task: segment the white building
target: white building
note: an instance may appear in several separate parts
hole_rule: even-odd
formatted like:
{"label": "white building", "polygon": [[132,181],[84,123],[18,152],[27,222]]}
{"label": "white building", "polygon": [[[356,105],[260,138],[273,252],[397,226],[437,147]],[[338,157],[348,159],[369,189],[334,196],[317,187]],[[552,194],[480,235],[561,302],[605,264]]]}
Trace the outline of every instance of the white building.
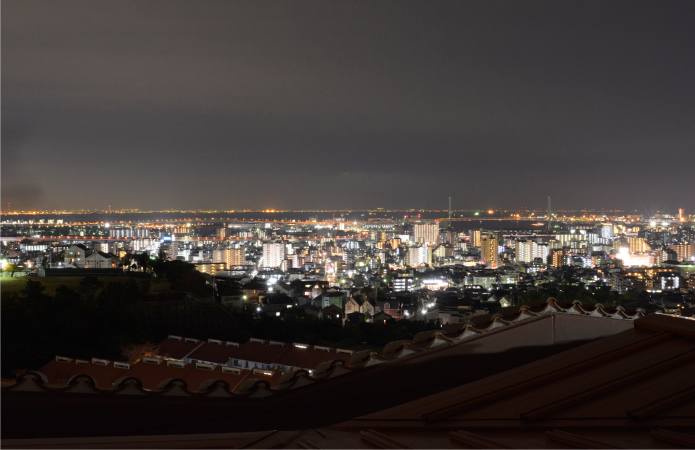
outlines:
{"label": "white building", "polygon": [[73,265],[79,268],[84,268],[86,256],[87,249],[84,245],[80,244],[76,244],[67,249],[65,253],[64,259],[64,263]]}
{"label": "white building", "polygon": [[517,241],[515,245],[516,257],[516,263],[532,263],[535,258],[540,258],[544,261],[546,261],[549,251],[549,246],[546,244],[539,244],[534,241],[528,241],[525,240],[521,241]]}
{"label": "white building", "polygon": [[410,266],[415,267],[419,266],[424,263],[425,264],[432,265],[432,248],[425,246],[421,246],[417,247],[413,247],[409,248],[409,262]]}
{"label": "white building", "polygon": [[117,256],[107,253],[101,251],[97,251],[85,259],[85,268],[114,268],[118,266],[119,260]]}
{"label": "white building", "polygon": [[263,244],[263,258],[262,267],[269,267],[274,268],[280,266],[285,258],[285,245],[281,242],[269,242]]}
{"label": "white building", "polygon": [[516,242],[515,247],[516,263],[528,263],[533,262],[534,256],[536,252],[537,248],[537,243],[534,241],[521,240]]}
{"label": "white building", "polygon": [[613,239],[614,237],[614,229],[612,225],[602,225],[598,227],[598,233],[601,238],[608,239]]}

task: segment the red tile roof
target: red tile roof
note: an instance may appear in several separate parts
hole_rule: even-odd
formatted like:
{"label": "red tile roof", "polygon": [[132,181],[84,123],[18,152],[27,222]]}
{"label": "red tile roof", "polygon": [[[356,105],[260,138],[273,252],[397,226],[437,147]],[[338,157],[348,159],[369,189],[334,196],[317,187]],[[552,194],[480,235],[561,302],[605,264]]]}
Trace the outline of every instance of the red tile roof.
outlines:
{"label": "red tile roof", "polygon": [[635,321],[632,329],[490,377],[392,408],[319,430],[311,444],[300,438],[286,444],[323,448],[340,440],[343,447],[361,448],[375,446],[437,448],[460,445],[477,448],[556,448],[563,445],[590,448],[652,448],[695,444],[695,371],[695,320],[659,315],[650,315]]}
{"label": "red tile roof", "polygon": [[189,359],[201,361],[206,361],[222,365],[226,365],[231,358],[236,358],[235,354],[239,353],[239,347],[227,346],[225,342],[222,342],[222,344],[206,343],[199,347],[188,356]]}
{"label": "red tile roof", "polygon": [[70,362],[60,362],[54,359],[41,368],[39,371],[48,377],[49,383],[60,385],[66,384],[72,377],[83,374],[91,376],[96,382],[98,387],[104,389],[112,388],[115,381],[127,374],[130,370],[115,367],[113,362],[109,362],[104,366],[96,364],[90,361],[83,365],[79,364],[77,359]]}
{"label": "red tile roof", "polygon": [[168,358],[180,360],[197,348],[202,345],[206,341],[189,342],[184,338],[180,338],[180,340],[172,339],[171,336],[159,343],[159,355]]}
{"label": "red tile roof", "polygon": [[[75,423],[90,419],[82,410],[98,410],[115,418],[123,415],[124,406],[147,405],[158,411],[151,419],[159,422],[159,429],[200,433],[234,429],[232,423],[209,425],[227,405],[238,406],[234,422],[256,427],[261,422],[274,428],[289,421],[297,427],[326,426],[326,416],[319,411],[327,400],[340,407],[331,418],[357,418],[321,430],[321,434],[294,432],[273,443],[260,442],[259,447],[297,445],[307,439],[319,446],[356,447],[387,444],[392,441],[423,447],[448,447],[467,442],[499,442],[508,445],[546,446],[558,439],[577,439],[576,434],[602,443],[601,437],[586,427],[619,425],[634,434],[634,422],[642,426],[637,433],[660,433],[656,427],[693,426],[691,383],[683,373],[692,371],[687,341],[692,327],[681,322],[664,322],[665,316],[650,317],[636,321],[580,313],[569,315],[560,311],[524,318],[520,312],[490,319],[488,327],[467,338],[460,330],[447,335],[440,332],[419,335],[382,355],[367,355],[367,363],[353,367],[337,364],[317,379],[300,373],[283,377],[282,394],[268,400],[279,409],[241,398],[231,404],[208,401],[197,395],[195,400],[186,398],[205,381],[219,376],[188,365],[181,376],[164,370],[157,374],[158,384],[169,378],[181,378],[187,383],[189,392],[174,388],[166,393],[183,397],[175,401],[182,409],[169,413],[170,401],[159,400],[157,392],[129,400],[110,394],[84,396],[71,403],[70,392],[89,392],[89,386],[76,385],[60,390],[43,390],[38,374],[26,374],[15,385],[3,387],[3,407],[9,398],[16,407],[29,398],[41,410],[45,404],[54,409],[71,405],[71,414],[81,416]],[[229,384],[234,393],[218,388],[211,392],[220,397],[263,397],[275,393],[265,385],[277,383],[277,371],[270,376],[248,375],[236,388]],[[554,344],[560,335],[559,342],[575,342],[612,334],[627,325],[630,330],[569,350]],[[69,434],[64,425],[51,427],[50,435],[81,435],[80,425],[69,424]],[[438,379],[454,388],[435,395]],[[113,434],[115,429],[102,421],[90,425]],[[363,386],[379,386],[367,395],[353,395]],[[631,409],[618,415],[624,397],[629,399]],[[301,412],[301,422],[285,414],[294,408]],[[288,344],[275,361],[295,351]],[[642,356],[649,354],[658,366],[654,370]],[[495,375],[482,379],[469,374],[474,371]],[[660,382],[659,390],[647,383],[652,377]],[[557,424],[574,437],[553,431]],[[47,392],[40,396],[28,396],[22,391]],[[270,348],[268,344],[249,344],[248,348]],[[660,377],[675,379],[679,390]],[[597,402],[610,400],[616,404],[595,406]],[[529,431],[523,438],[511,429]],[[141,421],[146,413],[131,410]],[[507,323],[492,329],[496,319]],[[454,365],[456,376],[445,373]],[[16,418],[13,424],[26,422],[26,418]],[[153,387],[155,380],[145,380],[144,384]],[[501,367],[518,368],[500,373]],[[136,368],[141,362],[128,371],[137,376]],[[181,421],[183,408],[189,418]],[[633,390],[631,384],[646,383]],[[251,383],[251,377],[265,381]],[[620,376],[632,377],[626,383]],[[257,415],[246,417],[252,409]],[[382,413],[369,413],[382,408]],[[474,436],[459,431],[463,428]],[[174,417],[177,428],[171,426]]]}
{"label": "red tile roof", "polygon": [[288,344],[291,346],[274,362],[277,364],[305,369],[314,370],[322,363],[327,361],[340,360],[347,364],[350,360],[351,354],[337,353],[336,349],[328,349],[328,351],[316,350],[315,346],[307,346],[307,348],[302,348],[298,347],[293,344]]}

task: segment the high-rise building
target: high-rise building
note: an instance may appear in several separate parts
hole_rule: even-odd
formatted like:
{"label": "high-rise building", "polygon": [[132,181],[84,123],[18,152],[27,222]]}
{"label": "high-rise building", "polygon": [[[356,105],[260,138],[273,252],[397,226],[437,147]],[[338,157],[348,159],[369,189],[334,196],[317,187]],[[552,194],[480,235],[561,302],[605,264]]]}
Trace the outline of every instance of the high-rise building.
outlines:
{"label": "high-rise building", "polygon": [[482,239],[481,246],[481,254],[483,263],[489,266],[497,266],[499,263],[499,241],[497,237],[492,235]]}
{"label": "high-rise building", "polygon": [[470,236],[471,246],[474,247],[481,247],[482,242],[481,231],[479,230],[471,230],[470,232]]}
{"label": "high-rise building", "polygon": [[522,241],[516,241],[515,246],[515,255],[517,263],[528,263],[532,262],[535,257],[536,252],[537,248],[537,243],[534,241],[520,240]]}
{"label": "high-rise building", "polygon": [[241,266],[245,265],[245,251],[242,249],[223,249],[219,250],[213,250],[213,263],[225,263],[227,268],[235,266]]}
{"label": "high-rise building", "polygon": [[165,242],[160,245],[160,252],[165,252],[165,257],[169,260],[176,260],[178,253],[178,246],[176,242],[172,240],[172,241]]}
{"label": "high-rise building", "polygon": [[549,245],[547,244],[537,244],[536,251],[534,258],[541,258],[544,264],[547,262],[547,258],[549,254]]}
{"label": "high-rise building", "polygon": [[442,243],[452,244],[452,245],[456,243],[458,235],[458,233],[450,229],[448,229],[440,232],[439,237],[439,242]]}
{"label": "high-rise building", "polygon": [[563,250],[558,249],[551,252],[551,259],[552,257],[551,266],[558,268],[567,265],[569,261],[570,257],[567,253]]}
{"label": "high-rise building", "polygon": [[414,239],[416,243],[424,244],[431,243],[437,244],[439,240],[439,226],[437,222],[433,224],[414,224]]}
{"label": "high-rise building", "polygon": [[549,250],[549,246],[546,244],[539,244],[534,241],[529,241],[524,240],[515,242],[516,262],[519,263],[532,263],[537,258],[541,258],[544,263],[546,262]]}
{"label": "high-rise building", "polygon": [[267,242],[263,244],[263,260],[262,267],[269,267],[274,268],[280,266],[285,258],[285,245],[281,242]]}
{"label": "high-rise building", "polygon": [[228,236],[227,235],[226,232],[226,228],[218,228],[216,231],[217,237],[223,239]]}
{"label": "high-rise building", "polygon": [[425,264],[432,265],[432,248],[424,245],[417,247],[410,247],[408,253],[408,257],[409,265],[413,267],[417,267],[424,263]]}
{"label": "high-rise building", "polygon": [[614,237],[614,229],[612,225],[601,225],[597,227],[597,231],[600,237],[606,239],[613,239]]}
{"label": "high-rise building", "polygon": [[669,246],[669,248],[675,252],[677,256],[677,261],[691,261],[692,257],[695,256],[694,252],[695,250],[695,243],[683,243]]}
{"label": "high-rise building", "polygon": [[646,252],[652,249],[647,242],[645,238],[632,237],[627,238],[627,243],[630,249],[630,253]]}

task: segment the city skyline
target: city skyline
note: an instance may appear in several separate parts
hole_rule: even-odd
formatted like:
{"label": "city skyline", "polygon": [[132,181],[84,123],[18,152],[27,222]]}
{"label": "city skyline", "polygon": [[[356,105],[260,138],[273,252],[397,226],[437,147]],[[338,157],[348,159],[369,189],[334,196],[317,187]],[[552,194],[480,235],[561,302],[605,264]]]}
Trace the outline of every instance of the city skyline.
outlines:
{"label": "city skyline", "polygon": [[16,209],[187,209],[408,209],[445,207],[447,195],[454,196],[454,209],[543,209],[548,194],[564,209],[604,208],[647,211],[695,209],[690,181],[695,160],[693,126],[695,99],[692,34],[687,31],[695,6],[690,2],[546,2],[528,3],[480,2],[400,3],[398,9],[386,3],[303,3],[263,5],[258,3],[211,3],[206,7],[181,2],[8,2],[3,2],[3,52],[2,203]]}

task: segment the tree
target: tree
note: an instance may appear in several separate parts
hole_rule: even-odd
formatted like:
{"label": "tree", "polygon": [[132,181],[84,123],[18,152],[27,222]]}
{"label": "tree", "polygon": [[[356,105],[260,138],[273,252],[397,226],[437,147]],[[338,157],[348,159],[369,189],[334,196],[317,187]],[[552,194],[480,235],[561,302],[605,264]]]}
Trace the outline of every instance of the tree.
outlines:
{"label": "tree", "polygon": [[138,255],[136,260],[139,267],[141,271],[147,271],[147,269],[151,267],[151,260],[149,254],[146,252],[144,252]]}
{"label": "tree", "polygon": [[121,346],[120,349],[122,354],[130,364],[137,363],[145,357],[156,357],[160,351],[159,345],[154,344],[149,341],[143,344],[133,344]]}
{"label": "tree", "polygon": [[25,286],[20,292],[25,298],[30,299],[42,299],[46,296],[43,293],[46,288],[41,282],[32,280],[30,277],[27,281]]}
{"label": "tree", "polygon": [[128,253],[126,253],[122,259],[122,263],[124,267],[126,267],[128,271],[130,271],[131,265],[133,262],[132,255]]}
{"label": "tree", "polygon": [[4,270],[5,272],[9,272],[11,273],[11,277],[13,277],[15,272],[18,270],[18,265],[15,263],[9,263],[5,266]]}
{"label": "tree", "polygon": [[93,276],[86,276],[81,280],[78,288],[81,293],[94,295],[98,289],[103,288],[103,283],[97,278]]}

